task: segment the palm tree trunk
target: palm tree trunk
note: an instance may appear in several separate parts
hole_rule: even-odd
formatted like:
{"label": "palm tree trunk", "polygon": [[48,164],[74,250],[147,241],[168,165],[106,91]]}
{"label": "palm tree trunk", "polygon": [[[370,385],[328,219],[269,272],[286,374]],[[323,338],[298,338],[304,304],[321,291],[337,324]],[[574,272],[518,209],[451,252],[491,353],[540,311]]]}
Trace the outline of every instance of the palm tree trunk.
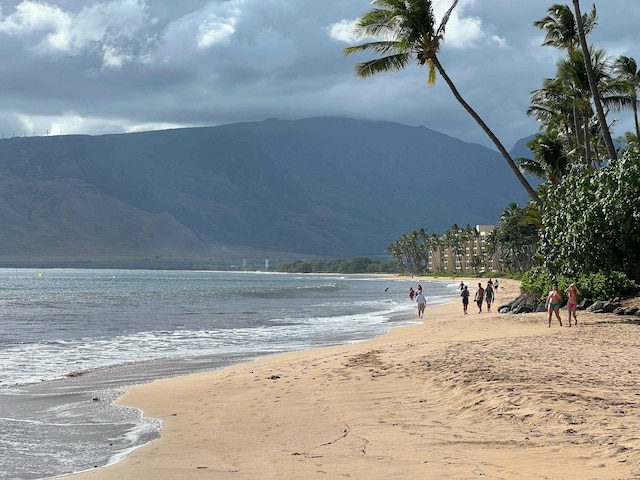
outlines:
{"label": "palm tree trunk", "polygon": [[636,138],[639,143],[640,143],[640,127],[638,119],[637,99],[634,95],[633,102],[633,110],[634,118],[636,133]]}
{"label": "palm tree trunk", "polygon": [[470,105],[463,98],[444,69],[436,55],[431,58],[434,65],[449,87],[456,99],[474,119],[482,129],[489,137],[502,155],[518,179],[529,195],[535,202],[539,203],[540,199],[535,191],[519,169],[503,145],[491,130]]}
{"label": "palm tree trunk", "polygon": [[591,148],[590,131],[589,133],[590,127],[589,125],[590,121],[589,116],[585,115],[582,115],[583,124],[584,132],[583,131],[584,138],[584,146],[585,164],[590,167],[592,163],[591,158]]}
{"label": "palm tree trunk", "polygon": [[584,121],[580,110],[574,101],[573,109],[574,117],[574,128],[575,134],[572,136],[575,140],[575,145],[574,145],[579,156],[581,153],[584,157],[586,155],[586,151],[584,139]]}
{"label": "palm tree trunk", "polygon": [[598,119],[602,133],[609,155],[611,161],[617,160],[617,155],[608,126],[605,115],[599,90],[596,82],[590,55],[589,49],[584,31],[584,27],[579,2],[579,0],[573,0],[576,22],[581,46],[583,51],[585,66],[590,87],[597,113]]}

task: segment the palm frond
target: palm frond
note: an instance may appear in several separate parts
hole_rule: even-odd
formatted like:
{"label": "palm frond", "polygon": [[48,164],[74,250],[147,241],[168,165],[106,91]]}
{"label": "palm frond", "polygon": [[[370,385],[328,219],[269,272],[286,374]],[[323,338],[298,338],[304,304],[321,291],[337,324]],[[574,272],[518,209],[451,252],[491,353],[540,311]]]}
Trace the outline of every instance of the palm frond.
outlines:
{"label": "palm frond", "polygon": [[372,37],[385,36],[391,32],[390,26],[395,15],[394,12],[380,9],[375,9],[365,14],[359,18],[354,29],[354,33],[364,37],[368,36]]}
{"label": "palm frond", "polygon": [[370,77],[378,73],[403,70],[412,60],[412,55],[409,53],[399,53],[397,54],[383,57],[359,63],[354,68],[356,75],[365,78]]}
{"label": "palm frond", "polygon": [[446,25],[453,11],[456,7],[458,3],[458,0],[453,0],[451,7],[447,11],[443,17],[438,28],[436,33],[436,37],[442,39],[444,36]]}
{"label": "palm frond", "polygon": [[408,51],[410,46],[404,42],[388,41],[377,41],[373,42],[370,42],[359,45],[347,47],[343,50],[346,57],[347,56],[366,51],[372,51],[379,54],[387,55],[391,53],[398,54],[406,54]]}
{"label": "palm frond", "polygon": [[638,101],[630,96],[620,95],[613,95],[611,96],[603,96],[602,99],[603,103],[606,107],[611,109],[615,111],[620,111],[625,110],[632,109],[634,104],[638,105]]}

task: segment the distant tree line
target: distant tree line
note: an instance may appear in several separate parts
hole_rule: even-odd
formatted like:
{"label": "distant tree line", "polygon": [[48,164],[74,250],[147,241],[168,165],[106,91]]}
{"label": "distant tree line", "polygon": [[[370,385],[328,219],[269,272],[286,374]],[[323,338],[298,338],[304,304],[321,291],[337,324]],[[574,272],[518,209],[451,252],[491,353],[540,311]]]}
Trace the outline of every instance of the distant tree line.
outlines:
{"label": "distant tree line", "polygon": [[352,259],[342,259],[323,261],[318,260],[314,261],[310,260],[297,260],[293,262],[280,264],[275,267],[276,271],[290,273],[342,273],[347,274],[370,273],[399,273],[395,262],[391,261],[374,260],[367,257],[356,257]]}

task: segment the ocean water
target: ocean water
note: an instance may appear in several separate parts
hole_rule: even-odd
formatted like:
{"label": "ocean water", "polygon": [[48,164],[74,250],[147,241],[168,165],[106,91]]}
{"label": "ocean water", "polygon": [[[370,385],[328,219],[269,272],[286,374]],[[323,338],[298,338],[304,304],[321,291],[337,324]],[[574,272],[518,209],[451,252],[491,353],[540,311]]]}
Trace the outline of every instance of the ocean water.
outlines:
{"label": "ocean water", "polygon": [[[111,406],[121,387],[165,377],[219,368],[274,353],[359,341],[386,333],[390,328],[417,322],[416,305],[408,300],[408,287],[416,288],[417,282],[362,275],[332,275],[220,272],[50,269],[0,269],[0,480],[42,479],[106,465],[122,459],[127,453],[157,437],[162,420],[145,418],[136,409]],[[457,283],[421,282],[430,306],[458,297]]]}

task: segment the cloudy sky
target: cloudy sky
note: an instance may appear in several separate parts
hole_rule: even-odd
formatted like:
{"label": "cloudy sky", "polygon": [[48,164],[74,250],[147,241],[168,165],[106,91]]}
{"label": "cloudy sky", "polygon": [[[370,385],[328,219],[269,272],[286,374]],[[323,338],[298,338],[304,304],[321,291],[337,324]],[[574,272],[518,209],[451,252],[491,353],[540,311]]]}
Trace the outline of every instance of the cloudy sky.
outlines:
{"label": "cloudy sky", "polygon": [[[208,126],[272,118],[295,119],[317,116],[337,116],[398,122],[414,126],[422,125],[467,141],[490,144],[466,112],[459,106],[441,78],[434,87],[427,87],[427,69],[413,66],[403,71],[361,80],[352,73],[356,61],[371,57],[343,57],[343,47],[363,42],[353,36],[353,22],[371,8],[368,0],[71,0],[0,1],[0,133],[4,136],[116,133],[193,126]],[[525,114],[531,91],[541,86],[543,79],[554,75],[558,51],[541,45],[544,34],[531,23],[544,17],[553,1],[529,0],[461,0],[449,24],[440,59],[463,95],[509,149],[519,139],[537,131],[536,122]],[[595,0],[600,23],[589,39],[613,57],[624,54],[640,60],[640,0]],[[631,113],[620,112],[609,118],[619,118],[615,135],[631,129]],[[434,0],[438,19],[451,0]],[[589,10],[592,2],[581,1],[583,11]]]}

